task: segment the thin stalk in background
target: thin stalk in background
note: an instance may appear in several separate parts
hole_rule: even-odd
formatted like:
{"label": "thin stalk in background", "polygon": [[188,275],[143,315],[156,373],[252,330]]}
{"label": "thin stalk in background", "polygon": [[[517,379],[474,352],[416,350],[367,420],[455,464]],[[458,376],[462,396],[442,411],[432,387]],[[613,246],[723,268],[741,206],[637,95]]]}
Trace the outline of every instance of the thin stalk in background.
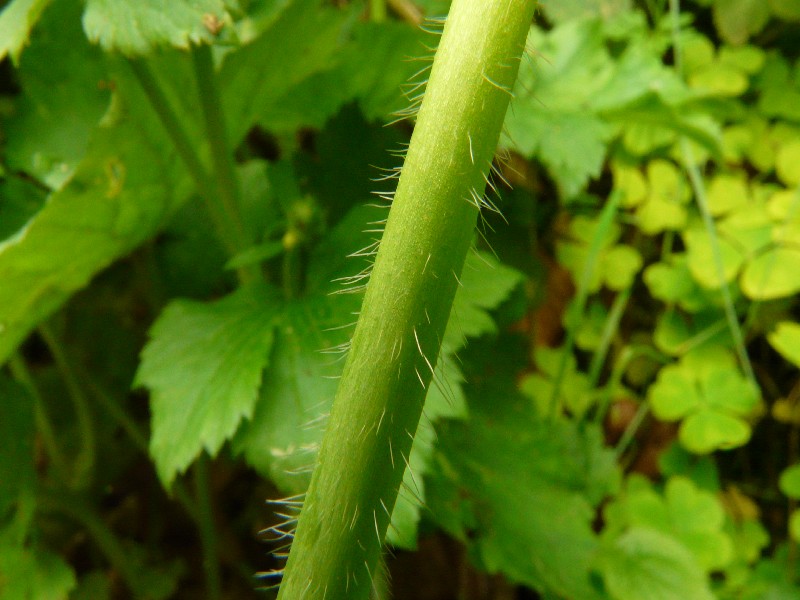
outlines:
{"label": "thin stalk in background", "polygon": [[[740,365],[754,392],[760,397],[760,390],[746,349],[743,333],[735,309],[730,289],[725,279],[725,270],[715,224],[709,208],[704,182],[694,156],[693,150],[687,139],[681,135],[679,142],[684,167],[688,175],[710,242],[714,262],[718,274],[726,319],[734,344]],[[675,68],[679,75],[683,76],[683,63],[680,24],[680,11],[679,0],[669,0],[670,12],[672,19],[672,38],[674,52]]]}
{"label": "thin stalk in background", "polygon": [[60,448],[54,428],[42,396],[24,360],[19,354],[15,354],[10,357],[9,365],[12,375],[22,386],[33,400],[34,406],[34,413],[37,431],[41,437],[45,450],[57,475],[57,479],[66,484],[70,481],[70,469],[65,456]]}
{"label": "thin stalk in background", "polygon": [[483,194],[535,8],[536,0],[454,0],[451,6],[375,262],[306,499],[302,509],[279,594],[279,600],[364,600],[369,597],[386,532],[408,459],[466,255],[472,242]]}
{"label": "thin stalk in background", "polygon": [[577,292],[572,310],[573,311],[572,325],[566,329],[566,338],[557,370],[554,376],[552,390],[548,410],[548,417],[554,419],[558,413],[558,401],[569,358],[572,354],[574,348],[577,325],[584,314],[589,294],[588,287],[597,266],[603,242],[606,238],[616,215],[621,199],[621,194],[614,194],[603,208],[587,252],[587,259],[577,284]]}
{"label": "thin stalk in background", "polygon": [[[236,173],[233,153],[230,148],[227,134],[226,117],[223,110],[217,85],[211,46],[201,45],[193,50],[192,57],[199,98],[204,119],[206,136],[211,150],[212,170],[216,193],[212,195],[216,204],[216,209],[220,216],[225,237],[231,240],[234,256],[245,250],[250,244],[240,213],[240,186]],[[237,271],[243,283],[252,283],[261,278],[256,265],[246,265]]]}
{"label": "thin stalk in background", "polygon": [[208,472],[208,459],[204,452],[194,464],[195,493],[198,511],[198,522],[203,554],[203,570],[206,583],[206,588],[209,600],[218,600],[222,597],[221,588],[220,566],[218,559],[217,537],[214,522],[214,517]]}
{"label": "thin stalk in background", "polygon": [[72,401],[77,418],[81,447],[74,464],[74,476],[73,485],[78,489],[84,489],[91,484],[96,460],[96,438],[92,413],[89,402],[78,382],[78,378],[59,339],[55,335],[47,323],[41,323],[38,329],[39,333],[47,346],[65,385],[69,396]]}
{"label": "thin stalk in background", "polygon": [[40,509],[51,512],[61,513],[80,523],[89,534],[108,561],[124,582],[135,598],[146,598],[148,591],[148,582],[143,579],[130,559],[124,546],[102,519],[86,504],[84,499],[76,494],[66,493],[63,489],[56,492],[40,489],[37,493],[37,503]]}
{"label": "thin stalk in background", "polygon": [[[218,237],[229,256],[233,257],[246,249],[246,243],[231,224],[223,200],[220,196],[218,185],[205,168],[187,132],[151,69],[143,59],[127,61],[132,71],[173,144],[179,156],[185,165],[195,185],[196,190],[204,202]],[[241,267],[236,270],[239,280],[243,283],[254,281],[256,277],[256,268],[251,265]]]}

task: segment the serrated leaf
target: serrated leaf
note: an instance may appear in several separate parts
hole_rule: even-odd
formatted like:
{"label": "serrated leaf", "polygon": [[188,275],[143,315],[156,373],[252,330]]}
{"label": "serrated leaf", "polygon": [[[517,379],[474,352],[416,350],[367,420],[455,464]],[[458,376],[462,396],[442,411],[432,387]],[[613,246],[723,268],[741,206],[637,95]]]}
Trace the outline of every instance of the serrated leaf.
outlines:
{"label": "serrated leaf", "polygon": [[[457,523],[450,522],[451,533],[465,537],[473,555],[488,572],[501,572],[511,579],[548,593],[590,600],[598,597],[589,580],[590,559],[597,543],[589,527],[593,512],[592,506],[616,483],[616,470],[607,452],[602,449],[598,430],[593,426],[585,430],[563,421],[539,421],[531,408],[513,407],[508,398],[496,398],[490,415],[474,416],[464,424],[450,422],[439,429],[438,463],[441,470],[436,473],[436,485],[447,485],[462,499]],[[447,518],[452,518],[448,504],[431,507],[433,519]]]}
{"label": "serrated leaf", "polygon": [[5,6],[0,14],[0,60],[9,55],[14,63],[17,63],[24,47],[28,42],[31,31],[45,10],[52,0],[13,0]]}
{"label": "serrated leaf", "polygon": [[684,600],[689,597],[695,600],[713,600],[714,596],[703,573],[698,567],[693,556],[682,545],[663,533],[645,527],[636,527],[625,533],[610,544],[604,545],[598,556],[599,567],[608,590],[614,600]]}
{"label": "serrated leaf", "polygon": [[[253,124],[263,117],[266,124],[272,123],[270,108],[294,87],[313,75],[326,71],[334,65],[334,54],[342,46],[348,20],[346,11],[321,9],[318,1],[301,1],[292,3],[282,11],[270,26],[250,43],[227,56],[221,66],[218,78],[221,89],[223,108],[228,119],[229,137],[236,146]],[[313,30],[313,37],[307,34]]]}
{"label": "serrated leaf", "polygon": [[501,263],[489,254],[482,252],[470,252],[467,257],[460,279],[461,284],[456,294],[451,312],[453,318],[448,322],[443,341],[444,352],[454,352],[464,345],[467,337],[476,337],[497,331],[494,321],[488,311],[497,307],[522,280],[521,273]]}
{"label": "serrated leaf", "polygon": [[[418,67],[416,62],[407,59],[421,53],[422,45],[430,34],[404,24],[390,22],[384,23],[358,22],[352,32],[352,37],[341,50],[332,57],[333,66],[300,82],[280,97],[274,98],[268,107],[264,108],[260,121],[263,126],[275,131],[293,131],[302,125],[320,127],[347,102],[357,100],[363,114],[367,119],[385,120],[390,113],[404,108],[408,102],[401,94],[402,85],[407,83]],[[364,61],[365,52],[369,54],[370,61]]]}
{"label": "serrated leaf", "polygon": [[253,416],[263,369],[267,363],[273,340],[273,326],[280,305],[266,294],[243,290],[213,303],[178,300],[170,303],[150,330],[150,340],[142,352],[142,361],[136,375],[135,384],[148,387],[151,393],[152,431],[150,450],[163,484],[169,488],[176,475],[183,472],[204,450],[214,457],[224,442],[234,434],[242,420]]}
{"label": "serrated leaf", "polygon": [[786,359],[800,369],[800,323],[788,321],[779,322],[774,331],[768,334],[767,338],[771,346],[781,354]]}
{"label": "serrated leaf", "polygon": [[171,0],[168,5],[160,0],[87,0],[83,20],[83,24],[87,37],[94,43],[98,43],[104,50],[120,52],[128,56],[145,55],[160,46],[170,46],[186,50],[193,44],[210,43],[215,39],[214,28],[206,25],[210,14],[215,23],[230,23],[231,19],[227,11],[228,3],[223,0]]}
{"label": "serrated leaf", "polygon": [[607,143],[613,132],[613,128],[584,108],[584,103],[602,88],[612,76],[614,65],[603,45],[600,24],[596,21],[572,21],[557,27],[547,35],[533,29],[529,41],[546,60],[533,65],[522,62],[517,86],[515,110],[509,112],[505,123],[511,138],[522,153],[529,157],[535,155],[543,161],[560,187],[564,197],[568,199],[576,195],[588,181],[590,177],[599,175],[605,155]]}

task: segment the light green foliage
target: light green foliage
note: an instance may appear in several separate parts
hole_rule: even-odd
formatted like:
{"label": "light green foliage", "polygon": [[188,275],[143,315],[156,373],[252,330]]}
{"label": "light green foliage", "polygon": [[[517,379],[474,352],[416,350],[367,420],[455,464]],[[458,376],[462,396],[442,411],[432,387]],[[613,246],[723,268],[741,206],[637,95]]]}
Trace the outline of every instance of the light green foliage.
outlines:
{"label": "light green foliage", "polygon": [[564,357],[565,349],[554,349],[542,347],[536,349],[533,359],[538,372],[527,376],[520,384],[520,390],[532,399],[539,414],[543,416],[551,413],[551,404],[555,393],[555,401],[559,409],[568,411],[577,416],[583,416],[593,403],[592,392],[588,378],[585,374],[578,371],[575,357],[569,352],[566,358],[567,362],[561,380],[556,379],[560,369],[560,364]]}
{"label": "light green foliage", "polygon": [[739,373],[729,353],[714,347],[686,354],[678,363],[663,368],[649,392],[649,398],[655,415],[664,420],[671,421],[681,420],[680,437],[681,443],[689,450],[702,454],[721,448],[739,447],[748,441],[751,429],[745,418],[751,413],[758,403],[758,397],[745,378]]}
{"label": "light green foliage", "polygon": [[435,472],[432,477],[432,515],[451,534],[467,542],[473,555],[490,572],[502,572],[514,580],[567,597],[602,598],[590,584],[589,561],[598,544],[590,528],[594,507],[606,494],[614,492],[618,473],[611,454],[602,448],[599,430],[594,425],[586,428],[564,421],[545,421],[530,403],[505,397],[499,389],[487,388],[480,395],[481,412],[466,423],[448,423],[440,429]]}
{"label": "light green foliage", "polygon": [[[405,23],[391,1],[384,21],[373,20],[367,2],[188,0],[169,2],[12,0],[0,12],[0,57],[10,57],[0,101],[0,359],[16,382],[0,373],[0,600],[103,599],[124,593],[141,600],[199,593],[190,582],[204,576],[209,600],[233,594],[235,572],[261,569],[264,553],[246,563],[215,546],[211,505],[228,531],[249,538],[263,507],[243,506],[232,477],[256,473],[283,496],[305,493],[318,455],[327,473],[311,491],[296,550],[322,559],[298,569],[284,597],[311,599],[304,586],[328,570],[339,598],[364,594],[382,543],[409,550],[438,527],[464,544],[469,561],[456,569],[495,572],[544,596],[594,600],[758,600],[797,597],[793,545],[800,541],[800,511],[781,513],[775,503],[800,500],[800,470],[780,455],[784,432],[800,423],[794,377],[800,364],[800,192],[800,70],[791,36],[800,17],[799,0],[699,0],[692,2],[601,0],[545,2],[529,33],[502,145],[512,154],[493,162],[496,139],[527,22],[517,24],[518,43],[492,64],[496,72],[441,76],[444,91],[415,124],[426,150],[410,153],[394,212],[408,210],[382,242],[392,257],[375,262],[379,290],[362,310],[363,285],[387,213],[364,205],[371,191],[393,187],[379,179],[399,164],[411,127],[385,124],[425,87],[433,36]],[[89,489],[70,488],[83,442],[73,396],[83,397],[98,449]],[[487,212],[477,241],[469,191],[482,189],[490,161],[508,225]],[[165,514],[170,527],[196,524],[203,550],[167,559],[175,544],[162,551]],[[449,56],[452,65],[473,64],[488,35],[483,21]],[[229,196],[222,215],[240,223],[232,245],[209,216],[219,187]],[[222,98],[211,121],[225,125],[224,140],[205,128],[202,89]],[[414,1],[428,15],[448,12],[448,0]],[[224,592],[215,592],[214,569],[219,555],[225,557]],[[556,262],[546,282],[535,276],[541,254]],[[463,2],[478,11],[523,1]],[[183,509],[158,496],[156,474]],[[342,409],[333,404],[344,371],[340,400],[367,399]],[[530,297],[546,298],[548,312],[532,311]],[[277,509],[292,523],[300,501]],[[149,452],[154,468],[149,480],[141,458]],[[365,381],[389,383],[370,396]],[[61,308],[41,334],[28,335]],[[359,311],[368,325],[352,335]],[[717,452],[738,448],[726,461]]]}
{"label": "light green foliage", "polygon": [[14,540],[9,540],[6,532],[0,530],[0,600],[60,600],[66,597],[76,584],[75,574],[60,556],[54,553],[17,545]]}
{"label": "light green foliage", "polygon": [[[558,259],[571,271],[575,281],[582,282],[588,260],[597,261],[586,284],[586,291],[590,293],[597,292],[603,285],[618,292],[631,286],[634,278],[643,265],[642,259],[638,251],[631,246],[617,242],[621,234],[621,227],[615,222],[607,229],[598,233],[599,221],[584,217],[576,217],[570,224],[569,236],[572,241],[560,243],[557,248]],[[596,256],[591,253],[592,243],[596,235],[601,235],[600,250]]]}
{"label": "light green foliage", "polygon": [[769,334],[768,339],[771,345],[785,358],[800,369],[800,324],[789,321],[779,322],[774,331]]}
{"label": "light green foliage", "polygon": [[732,541],[724,531],[725,513],[715,494],[698,488],[691,480],[680,476],[672,477],[668,480],[662,494],[658,492],[644,478],[633,476],[626,483],[625,491],[604,511],[607,524],[603,535],[610,540],[634,528],[644,528],[655,531],[674,540],[694,556],[694,563],[707,573],[720,570],[732,560],[734,549]]}
{"label": "light green foliage", "polygon": [[688,597],[699,600],[711,600],[715,597],[702,573],[685,547],[666,534],[644,527],[633,527],[612,542],[604,546],[598,560],[598,568],[602,575],[610,596],[615,600],[682,600]]}

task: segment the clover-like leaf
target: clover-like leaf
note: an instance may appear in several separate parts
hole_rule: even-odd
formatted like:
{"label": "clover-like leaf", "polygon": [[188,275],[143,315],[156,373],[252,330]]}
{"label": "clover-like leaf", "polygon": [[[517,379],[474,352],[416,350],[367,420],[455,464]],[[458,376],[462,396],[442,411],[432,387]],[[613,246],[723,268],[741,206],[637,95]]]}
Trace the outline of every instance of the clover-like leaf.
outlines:
{"label": "clover-like leaf", "polygon": [[800,182],[800,141],[795,140],[783,145],[778,152],[776,160],[776,170],[778,175],[782,182],[789,186],[797,186]]}
{"label": "clover-like leaf", "polygon": [[578,370],[576,358],[571,353],[566,356],[566,362],[560,377],[561,364],[565,359],[566,348],[557,348],[537,347],[534,353],[534,361],[539,372],[529,375],[520,383],[520,391],[531,398],[541,415],[548,415],[556,408],[563,408],[578,416],[583,415],[591,406],[594,401],[588,377]]}
{"label": "clover-like leaf", "polygon": [[800,247],[787,246],[774,248],[756,257],[747,264],[742,274],[740,283],[742,290],[751,300],[770,300],[790,296],[800,291]]}
{"label": "clover-like leaf", "polygon": [[647,168],[648,193],[646,198],[637,208],[635,213],[638,227],[645,233],[653,235],[666,230],[679,229],[685,225],[688,216],[686,205],[690,197],[690,191],[687,183],[675,165],[669,161],[658,159],[648,163]]}
{"label": "clover-like leaf", "polygon": [[702,288],[691,275],[685,254],[673,254],[668,258],[668,262],[660,262],[652,264],[644,270],[643,279],[653,297],[669,304],[676,304],[685,310],[691,312],[696,312],[720,304],[719,294]]}
{"label": "clover-like leaf", "polygon": [[800,323],[785,321],[778,323],[774,331],[767,336],[769,343],[785,358],[800,369]]}
{"label": "clover-like leaf", "polygon": [[725,512],[715,493],[700,489],[688,478],[681,476],[670,476],[662,496],[647,482],[638,476],[629,479],[623,493],[606,508],[607,527],[604,536],[610,539],[631,528],[644,527],[652,529],[675,540],[691,552],[701,569],[710,572],[724,567],[733,559],[733,546],[730,538],[723,530],[725,522]]}
{"label": "clover-like leaf", "polygon": [[[599,219],[577,216],[570,222],[570,233],[571,241],[560,241],[557,246],[557,253],[559,260],[572,274],[574,280],[580,285],[585,286],[587,292],[592,293],[597,292],[602,285],[614,290],[620,291],[629,287],[642,266],[643,260],[639,252],[634,247],[623,244],[615,245],[615,241],[620,237],[620,225],[612,222],[605,230],[600,231],[601,223]],[[591,252],[599,235],[599,250],[594,256]],[[588,274],[585,270],[590,260],[594,266]]]}
{"label": "clover-like leaf", "polygon": [[800,464],[794,464],[783,471],[780,476],[779,485],[781,491],[787,496],[794,499],[800,499]]}
{"label": "clover-like leaf", "polygon": [[715,216],[719,216],[730,212],[748,203],[750,196],[746,180],[742,176],[723,174],[718,174],[709,182],[707,193],[707,197],[710,213]]}
{"label": "clover-like leaf", "polygon": [[686,354],[679,363],[665,367],[647,393],[655,416],[668,421],[682,420],[679,436],[681,443],[690,451],[701,454],[715,450],[736,447],[746,443],[750,435],[750,426],[744,418],[756,407],[758,400],[756,392],[738,370],[728,355],[711,350]]}
{"label": "clover-like leaf", "polygon": [[629,530],[611,543],[605,544],[599,553],[597,563],[604,582],[613,600],[640,600],[646,598],[662,600],[684,600],[688,598],[699,600],[711,600],[715,597],[704,574],[698,567],[694,558],[688,550],[666,534],[645,527],[637,527]]}

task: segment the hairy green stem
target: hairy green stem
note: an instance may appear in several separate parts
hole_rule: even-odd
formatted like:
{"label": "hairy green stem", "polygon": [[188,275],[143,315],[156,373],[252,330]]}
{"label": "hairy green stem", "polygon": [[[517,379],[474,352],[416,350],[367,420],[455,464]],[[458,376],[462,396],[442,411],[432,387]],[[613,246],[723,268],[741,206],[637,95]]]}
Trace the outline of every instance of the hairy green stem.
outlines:
{"label": "hairy green stem", "polygon": [[61,342],[55,335],[47,324],[41,323],[38,329],[39,333],[47,346],[66,387],[68,395],[72,401],[76,414],[80,436],[81,447],[75,463],[73,484],[76,488],[81,489],[88,487],[92,480],[96,457],[96,438],[91,408],[88,399],[79,383],[78,378],[68,358]]}
{"label": "hairy green stem", "polygon": [[455,0],[452,4],[385,229],[306,499],[300,517],[279,595],[280,600],[358,600],[367,599],[432,375],[465,258],[471,244],[481,199],[511,94],[536,0]]}

